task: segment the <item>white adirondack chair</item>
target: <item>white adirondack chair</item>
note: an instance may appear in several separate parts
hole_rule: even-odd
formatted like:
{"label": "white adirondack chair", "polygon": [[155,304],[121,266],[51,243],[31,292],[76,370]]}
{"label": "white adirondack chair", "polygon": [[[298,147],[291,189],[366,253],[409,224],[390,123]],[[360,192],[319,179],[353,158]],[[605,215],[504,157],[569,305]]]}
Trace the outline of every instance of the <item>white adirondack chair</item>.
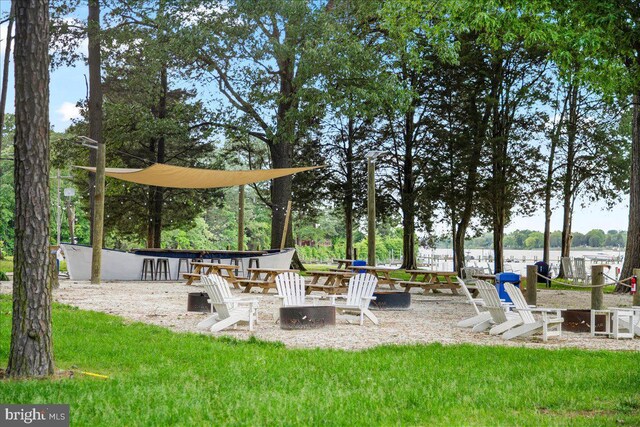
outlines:
{"label": "white adirondack chair", "polygon": [[575,282],[582,282],[586,284],[590,282],[590,276],[587,272],[585,264],[585,258],[574,258],[574,264],[573,277]]}
{"label": "white adirondack chair", "polygon": [[[277,297],[281,299],[281,304],[283,307],[294,306],[302,306],[306,305],[307,298],[311,299],[313,305],[316,305],[319,296],[311,295],[306,295],[305,282],[304,277],[294,272],[285,272],[277,275],[275,279],[276,287],[278,293]],[[279,320],[279,309],[276,313],[276,321]]]}
{"label": "white adirondack chair", "polygon": [[480,298],[473,298],[463,279],[457,276],[457,281],[464,294],[467,298],[467,302],[471,304],[476,314],[472,317],[458,322],[457,327],[473,327],[479,324],[486,322],[490,322],[492,318],[490,313],[487,311],[481,311],[478,307],[484,307],[484,301]]}
{"label": "white adirondack chair", "polygon": [[[357,312],[360,316],[360,325],[363,325],[365,316],[378,326],[379,322],[377,318],[369,309],[370,302],[376,298],[373,295],[377,285],[377,277],[366,273],[353,275],[349,281],[347,295],[330,295],[331,303],[336,306],[336,311],[343,312]],[[336,304],[336,298],[346,298],[345,304]]]}
{"label": "white adirondack chair", "polygon": [[[534,307],[529,307],[525,299],[520,290],[510,283],[505,283],[505,289],[512,301],[515,309],[522,319],[522,325],[513,328],[507,331],[502,335],[504,339],[510,339],[521,336],[529,336],[541,331],[543,336],[543,341],[547,341],[548,337],[562,335],[562,323],[564,320],[561,316],[562,309],[553,309]],[[539,312],[541,315],[541,319],[537,321],[532,312]]]}
{"label": "white adirondack chair", "polygon": [[574,273],[570,258],[568,257],[561,257],[561,265],[564,275],[565,278],[570,279],[574,279]]}
{"label": "white adirondack chair", "polygon": [[[222,276],[215,275],[202,275],[201,280],[208,295],[212,308],[212,316],[200,322],[197,326],[204,329],[209,328],[213,332],[217,332],[222,330],[231,326],[235,326],[240,322],[247,322],[249,325],[249,330],[253,331],[257,318],[258,299],[252,299],[234,297],[231,292],[229,283]],[[213,312],[214,307],[216,311],[215,315]]]}
{"label": "white adirondack chair", "polygon": [[490,335],[496,335],[502,333],[523,323],[520,316],[509,311],[510,305],[500,300],[498,292],[495,286],[480,279],[476,285],[479,291],[481,297],[484,302],[485,307],[490,314],[491,319],[475,325],[472,330],[476,332],[484,331],[490,328]]}
{"label": "white adirondack chair", "polygon": [[[463,279],[468,283],[475,283],[478,279],[473,276],[480,273],[482,273],[482,269],[477,267],[464,267],[462,268],[461,269],[461,274]],[[460,279],[459,276],[458,279]]]}

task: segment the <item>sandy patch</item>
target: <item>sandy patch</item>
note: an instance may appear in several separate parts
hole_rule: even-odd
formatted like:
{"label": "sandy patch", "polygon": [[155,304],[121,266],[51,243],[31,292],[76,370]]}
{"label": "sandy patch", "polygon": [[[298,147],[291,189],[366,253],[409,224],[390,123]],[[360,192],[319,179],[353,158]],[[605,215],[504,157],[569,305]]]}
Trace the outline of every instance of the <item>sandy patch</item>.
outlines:
{"label": "sandy patch", "polygon": [[[456,296],[446,291],[438,294],[423,295],[420,289],[412,293],[412,308],[407,311],[375,311],[380,321],[379,327],[366,320],[364,326],[348,323],[347,319],[357,322],[356,316],[338,316],[336,326],[312,330],[291,331],[281,330],[274,320],[280,301],[272,294],[251,293],[251,297],[259,298],[259,324],[254,332],[249,332],[245,325],[219,333],[243,339],[253,336],[266,341],[280,341],[291,348],[316,347],[354,350],[387,344],[404,344],[425,343],[495,345],[547,348],[573,347],[587,349],[626,350],[640,351],[640,340],[616,340],[603,337],[592,337],[588,334],[564,332],[562,338],[552,338],[546,343],[535,337],[509,341],[483,333],[476,333],[455,326],[458,321],[472,316],[473,310],[463,296]],[[62,280],[59,289],[54,290],[54,299],[58,302],[68,304],[82,309],[98,311],[116,315],[132,320],[162,326],[178,332],[203,332],[196,328],[197,323],[207,317],[206,313],[187,312],[187,294],[202,289],[174,282],[106,282],[98,286],[85,282]],[[539,289],[538,306],[565,308],[589,308],[591,293],[578,291],[558,291]],[[626,295],[605,295],[605,306],[631,306],[631,297]],[[11,282],[0,282],[0,293],[11,293]],[[240,296],[247,295],[234,290]]]}

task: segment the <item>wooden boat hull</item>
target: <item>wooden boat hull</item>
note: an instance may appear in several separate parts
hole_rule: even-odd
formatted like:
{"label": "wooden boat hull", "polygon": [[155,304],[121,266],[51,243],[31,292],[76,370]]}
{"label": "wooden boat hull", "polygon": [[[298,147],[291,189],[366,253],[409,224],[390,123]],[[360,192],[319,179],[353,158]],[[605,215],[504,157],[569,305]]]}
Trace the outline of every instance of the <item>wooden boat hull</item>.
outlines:
{"label": "wooden boat hull", "polygon": [[[259,259],[259,266],[263,268],[289,268],[294,252],[293,247],[282,250],[269,250],[259,254],[249,252],[215,251],[173,251],[169,250],[159,251],[148,251],[140,250],[136,253],[107,249],[102,250],[101,280],[110,281],[136,281],[141,280],[142,265],[145,258],[153,258],[156,265],[158,258],[167,258],[169,263],[171,280],[181,281],[183,277],[178,277],[178,265],[180,257],[192,259],[205,257],[205,261],[218,260],[223,264],[231,264],[231,258],[237,258],[241,260],[239,270],[242,275],[246,275],[246,270],[249,266],[249,258],[255,258]],[[60,244],[66,260],[70,280],[90,280],[91,272],[92,248],[88,246],[67,244]]]}

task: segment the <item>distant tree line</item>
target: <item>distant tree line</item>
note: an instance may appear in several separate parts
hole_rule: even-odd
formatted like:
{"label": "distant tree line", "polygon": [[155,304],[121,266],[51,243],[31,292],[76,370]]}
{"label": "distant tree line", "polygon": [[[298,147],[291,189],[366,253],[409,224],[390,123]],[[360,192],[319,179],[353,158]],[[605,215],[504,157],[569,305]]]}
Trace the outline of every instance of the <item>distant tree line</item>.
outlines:
{"label": "distant tree line", "polygon": [[[571,236],[571,247],[574,248],[586,247],[591,248],[604,248],[621,250],[626,245],[627,235],[627,231],[615,230],[609,230],[606,232],[600,229],[593,229],[586,233],[573,232]],[[506,249],[540,249],[544,247],[544,233],[538,231],[526,230],[518,230],[505,234],[504,240],[504,245]],[[467,240],[466,248],[479,249],[491,248],[492,242],[492,238],[491,234],[484,234],[484,235]],[[554,231],[550,233],[550,248],[562,248],[562,231]],[[439,241],[437,247],[449,247],[451,241]]]}

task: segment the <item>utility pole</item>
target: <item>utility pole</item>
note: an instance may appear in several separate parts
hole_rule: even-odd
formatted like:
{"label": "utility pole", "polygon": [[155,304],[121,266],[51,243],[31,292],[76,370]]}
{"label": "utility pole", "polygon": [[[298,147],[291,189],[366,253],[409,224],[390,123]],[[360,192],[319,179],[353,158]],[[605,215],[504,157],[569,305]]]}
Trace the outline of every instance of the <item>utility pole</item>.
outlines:
{"label": "utility pole", "polygon": [[372,266],[376,266],[376,241],[375,243],[376,225],[375,190],[375,159],[383,152],[375,151],[371,151],[364,156],[367,160],[368,186],[367,194],[368,228],[368,250],[367,265]]}
{"label": "utility pole", "polygon": [[244,184],[239,186],[238,207],[238,250],[240,251],[244,250],[244,210],[245,192],[245,188]]}
{"label": "utility pole", "polygon": [[[70,176],[61,176],[60,170],[58,167],[57,172],[57,192],[56,211],[56,215],[57,245],[60,246],[61,240],[61,179],[67,179],[72,177]],[[73,243],[73,241],[70,242]]]}

